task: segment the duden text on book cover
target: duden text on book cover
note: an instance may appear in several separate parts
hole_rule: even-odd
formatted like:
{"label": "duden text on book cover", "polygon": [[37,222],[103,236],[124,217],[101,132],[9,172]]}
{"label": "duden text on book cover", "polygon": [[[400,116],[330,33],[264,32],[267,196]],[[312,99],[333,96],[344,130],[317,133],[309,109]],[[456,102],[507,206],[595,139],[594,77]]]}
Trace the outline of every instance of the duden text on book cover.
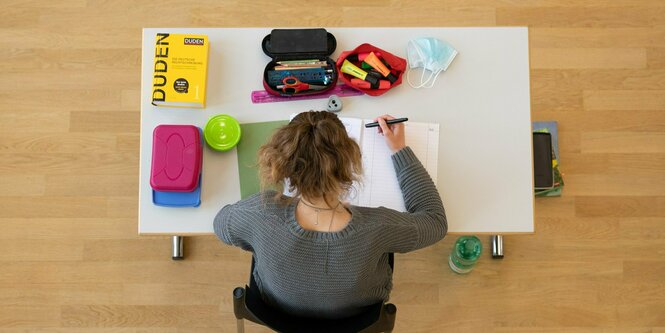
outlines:
{"label": "duden text on book cover", "polygon": [[204,108],[205,103],[209,44],[207,35],[157,33],[155,41],[155,52],[153,72],[152,104],[158,106]]}

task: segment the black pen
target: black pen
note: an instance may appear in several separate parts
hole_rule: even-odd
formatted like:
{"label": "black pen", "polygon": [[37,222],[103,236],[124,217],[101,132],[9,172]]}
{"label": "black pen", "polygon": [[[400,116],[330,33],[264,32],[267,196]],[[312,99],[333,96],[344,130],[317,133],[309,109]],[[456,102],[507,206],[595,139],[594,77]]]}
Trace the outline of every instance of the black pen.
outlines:
{"label": "black pen", "polygon": [[[398,118],[394,119],[390,119],[385,122],[389,125],[404,122],[408,121],[408,118]],[[371,122],[373,123],[369,123],[365,124],[366,129],[367,128],[378,127],[380,123],[376,122]]]}

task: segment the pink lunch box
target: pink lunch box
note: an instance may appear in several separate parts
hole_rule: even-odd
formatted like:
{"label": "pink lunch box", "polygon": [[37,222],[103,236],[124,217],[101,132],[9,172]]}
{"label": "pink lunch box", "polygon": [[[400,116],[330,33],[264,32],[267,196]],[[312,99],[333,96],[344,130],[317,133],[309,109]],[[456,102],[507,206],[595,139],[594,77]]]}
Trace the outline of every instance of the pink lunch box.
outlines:
{"label": "pink lunch box", "polygon": [[202,161],[202,145],[200,128],[190,125],[158,125],[153,132],[153,141],[152,160],[150,182],[152,188],[157,191],[172,192],[190,192],[195,190],[198,184]]}

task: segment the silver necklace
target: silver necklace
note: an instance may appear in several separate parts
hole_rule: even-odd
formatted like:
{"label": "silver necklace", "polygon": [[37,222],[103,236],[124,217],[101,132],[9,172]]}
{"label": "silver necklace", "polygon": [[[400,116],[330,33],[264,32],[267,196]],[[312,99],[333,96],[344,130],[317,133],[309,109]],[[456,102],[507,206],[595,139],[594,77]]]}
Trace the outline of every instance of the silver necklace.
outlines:
{"label": "silver necklace", "polygon": [[[315,225],[319,225],[319,214],[321,210],[332,210],[331,218],[329,223],[328,232],[330,232],[336,211],[342,201],[338,201],[338,204],[333,208],[323,208],[314,206],[307,203],[303,199],[299,200],[306,206],[314,209],[317,215]],[[324,266],[324,273],[326,274],[328,273],[328,269],[329,246],[329,242],[327,238],[325,239],[326,243],[325,257]]]}
{"label": "silver necklace", "polygon": [[320,211],[333,211],[331,217],[331,219],[329,225],[329,230],[330,230],[334,217],[335,214],[337,209],[341,203],[341,201],[338,201],[338,203],[335,207],[329,208],[323,208],[314,206],[307,203],[303,200],[301,198],[300,202],[301,202],[306,206],[311,208],[315,210],[316,214],[316,218],[315,225],[319,225],[319,215]]}

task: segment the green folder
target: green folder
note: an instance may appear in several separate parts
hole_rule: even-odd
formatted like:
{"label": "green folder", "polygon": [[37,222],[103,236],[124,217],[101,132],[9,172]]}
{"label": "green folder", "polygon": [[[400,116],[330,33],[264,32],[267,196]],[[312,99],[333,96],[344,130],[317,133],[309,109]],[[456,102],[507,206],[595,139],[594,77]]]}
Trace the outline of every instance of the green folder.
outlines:
{"label": "green folder", "polygon": [[288,124],[288,120],[265,122],[241,124],[241,128],[242,138],[237,146],[238,166],[240,185],[241,199],[246,198],[260,191],[260,182],[258,174],[257,156],[257,152],[260,146],[264,144],[276,129],[284,125]]}

